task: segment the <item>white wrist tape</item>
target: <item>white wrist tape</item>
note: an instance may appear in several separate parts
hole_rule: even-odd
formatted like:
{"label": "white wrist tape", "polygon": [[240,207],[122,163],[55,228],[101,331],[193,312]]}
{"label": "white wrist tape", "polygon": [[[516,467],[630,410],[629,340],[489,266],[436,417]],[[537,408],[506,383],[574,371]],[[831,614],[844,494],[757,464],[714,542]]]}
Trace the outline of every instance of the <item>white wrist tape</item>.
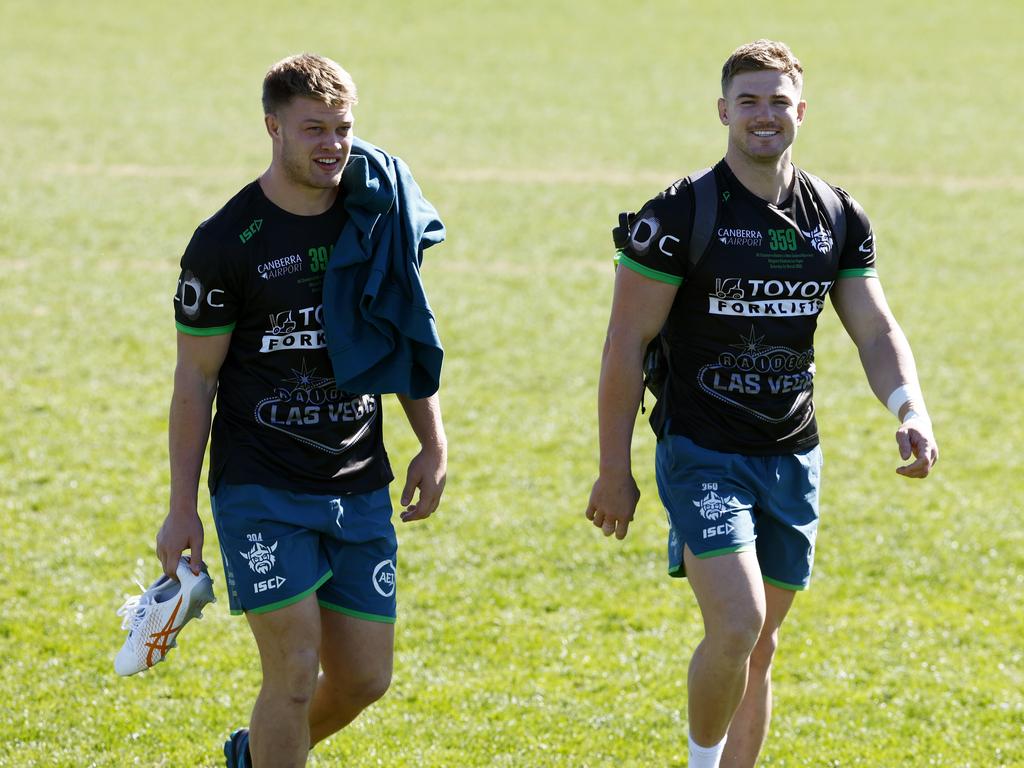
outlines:
{"label": "white wrist tape", "polygon": [[923,407],[923,399],[919,391],[906,385],[901,385],[890,394],[887,400],[887,408],[899,419],[899,411],[906,402],[913,400]]}
{"label": "white wrist tape", "polygon": [[911,408],[906,413],[903,418],[901,423],[905,423],[912,419],[922,419],[931,422],[926,412],[922,411],[920,412],[916,411]]}

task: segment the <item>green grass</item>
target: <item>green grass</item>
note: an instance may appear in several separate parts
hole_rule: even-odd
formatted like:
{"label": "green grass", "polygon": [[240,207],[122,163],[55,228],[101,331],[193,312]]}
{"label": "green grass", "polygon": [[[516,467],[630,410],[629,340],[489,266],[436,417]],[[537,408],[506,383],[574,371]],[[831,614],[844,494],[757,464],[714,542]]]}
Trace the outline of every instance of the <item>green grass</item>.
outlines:
{"label": "green grass", "polygon": [[[633,455],[644,498],[627,541],[606,542],[582,517],[596,465],[595,381],[611,292],[609,225],[669,182],[721,156],[725,136],[714,114],[718,69],[733,46],[762,35],[788,40],[807,67],[808,117],[797,148],[797,162],[852,191],[873,218],[887,294],[913,343],[943,452],[936,475],[921,484],[895,476],[894,420],[870,395],[854,351],[830,311],[820,324],[817,397],[827,463],[814,587],[800,597],[785,626],[775,673],[776,711],[764,766],[1024,766],[1024,529],[1021,522],[1024,349],[1016,290],[1024,281],[1024,149],[1019,82],[1024,7],[1017,2],[790,2],[716,10],[699,3],[470,2],[368,4],[360,11],[338,3],[87,3],[7,1],[0,8],[0,169],[0,324],[6,336],[0,364],[0,606],[0,766],[214,766],[225,733],[245,720],[259,680],[257,654],[244,623],[219,604],[185,634],[169,662],[141,677],[117,679],[111,662],[122,637],[114,611],[138,578],[155,577],[154,536],[166,508],[166,418],[175,345],[171,301],[179,256],[194,227],[265,166],[270,152],[259,118],[259,82],[269,63],[291,52],[314,49],[343,61],[360,85],[357,132],[407,159],[449,226],[449,242],[427,254],[426,277],[448,352],[442,394],[450,443],[450,479],[443,508],[431,522],[401,527],[401,595],[395,681],[387,697],[314,753],[312,766],[681,766],[685,761],[686,662],[700,635],[699,615],[686,583],[664,576],[665,521],[653,487],[651,434],[640,424]],[[409,460],[414,442],[391,402],[387,436],[396,467]],[[223,576],[205,500],[208,560],[223,598]]]}

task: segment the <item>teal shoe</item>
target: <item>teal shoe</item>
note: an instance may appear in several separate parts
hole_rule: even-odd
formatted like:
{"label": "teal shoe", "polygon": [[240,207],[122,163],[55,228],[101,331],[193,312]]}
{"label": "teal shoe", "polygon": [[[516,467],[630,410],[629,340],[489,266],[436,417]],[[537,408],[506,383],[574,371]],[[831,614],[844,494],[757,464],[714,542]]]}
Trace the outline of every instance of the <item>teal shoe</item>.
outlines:
{"label": "teal shoe", "polygon": [[248,728],[239,728],[233,732],[225,743],[224,750],[227,768],[252,768],[251,756],[249,749],[249,732]]}

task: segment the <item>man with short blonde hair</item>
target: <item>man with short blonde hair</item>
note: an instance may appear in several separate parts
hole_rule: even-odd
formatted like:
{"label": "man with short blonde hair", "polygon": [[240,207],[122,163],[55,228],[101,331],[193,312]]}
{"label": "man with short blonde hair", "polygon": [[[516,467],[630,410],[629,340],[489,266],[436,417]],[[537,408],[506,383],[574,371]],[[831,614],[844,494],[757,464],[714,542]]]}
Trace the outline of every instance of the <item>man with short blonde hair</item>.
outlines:
{"label": "man with short blonde hair", "polygon": [[[335,338],[324,288],[334,246],[361,212],[347,206],[348,190],[340,184],[352,151],[356,84],[336,62],[306,53],[274,64],[263,82],[264,123],[273,147],[268,168],[197,229],[183,256],[176,296],[177,358],[169,422],[171,482],[169,511],[157,538],[157,554],[171,576],[183,550],[191,549],[191,568],[197,573],[203,562],[203,526],[197,511],[197,489],[208,436],[211,442],[209,488],[233,614],[245,614],[259,650],[263,679],[248,727],[235,731],[224,747],[228,768],[286,768],[305,765],[311,747],[349,723],[387,690],[391,681],[396,611],[397,545],[388,486],[394,477],[383,442],[381,391],[346,391],[335,377],[327,340],[357,356],[361,345],[342,334]],[[422,449],[410,462],[401,498],[403,522],[428,518],[437,508],[445,485],[447,446],[436,389],[428,396],[397,395]]]}
{"label": "man with short blonde hair", "polygon": [[285,58],[270,67],[264,79],[262,101],[265,114],[275,113],[296,97],[312,98],[332,106],[347,107],[355,106],[358,102],[356,85],[350,74],[335,61],[315,54],[305,53]]}

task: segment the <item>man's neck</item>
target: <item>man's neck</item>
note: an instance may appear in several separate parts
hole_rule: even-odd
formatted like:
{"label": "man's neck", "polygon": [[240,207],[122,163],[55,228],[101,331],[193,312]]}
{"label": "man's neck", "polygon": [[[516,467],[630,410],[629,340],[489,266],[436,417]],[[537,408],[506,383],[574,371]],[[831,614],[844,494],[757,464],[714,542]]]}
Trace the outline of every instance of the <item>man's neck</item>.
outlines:
{"label": "man's neck", "polygon": [[773,161],[755,162],[740,152],[730,147],[725,157],[726,164],[742,185],[755,195],[777,206],[788,197],[792,188],[795,172],[789,151]]}
{"label": "man's neck", "polygon": [[331,208],[337,198],[339,187],[318,188],[296,184],[285,177],[283,173],[272,164],[258,179],[261,188],[264,194],[273,204],[290,213],[302,216],[312,216],[322,214]]}

